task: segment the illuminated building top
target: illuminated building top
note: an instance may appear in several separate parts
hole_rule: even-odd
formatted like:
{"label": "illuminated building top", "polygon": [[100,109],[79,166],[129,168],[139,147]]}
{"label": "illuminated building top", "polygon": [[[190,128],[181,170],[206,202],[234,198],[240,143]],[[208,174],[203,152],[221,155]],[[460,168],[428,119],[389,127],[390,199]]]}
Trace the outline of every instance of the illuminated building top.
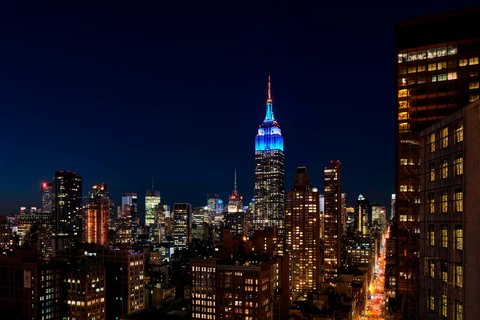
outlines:
{"label": "illuminated building top", "polygon": [[255,140],[255,151],[261,151],[278,150],[283,151],[284,149],[280,126],[274,117],[272,103],[271,90],[271,86],[270,75],[268,81],[268,96],[266,104],[266,115],[263,123],[259,125],[258,133]]}

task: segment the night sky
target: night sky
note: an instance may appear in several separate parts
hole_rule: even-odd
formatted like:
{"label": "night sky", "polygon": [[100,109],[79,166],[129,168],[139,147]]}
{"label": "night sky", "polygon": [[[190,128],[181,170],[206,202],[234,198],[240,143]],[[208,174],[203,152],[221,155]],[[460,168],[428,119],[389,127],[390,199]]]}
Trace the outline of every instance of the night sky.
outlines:
{"label": "night sky", "polygon": [[123,191],[138,192],[141,198],[150,186],[152,173],[164,203],[189,202],[196,206],[205,205],[207,193],[218,193],[225,200],[233,188],[233,172],[237,169],[239,190],[248,200],[253,196],[254,140],[258,126],[265,116],[267,76],[271,74],[274,113],[281,126],[285,142],[286,172],[286,190],[290,189],[297,165],[307,165],[313,185],[322,188],[323,169],[333,158],[342,161],[342,181],[348,204],[353,204],[360,192],[369,200],[389,206],[389,198],[394,189],[394,166],[395,78],[394,27],[397,20],[473,6],[477,1],[420,1],[406,0],[400,2],[324,1],[272,1],[268,2],[182,1],[180,5],[141,4],[110,2],[61,2],[45,5],[17,2],[0,10],[0,214],[18,213],[18,206],[40,206],[40,181],[51,180],[56,169],[76,171],[84,178],[84,192],[95,183],[107,182],[113,200],[118,203]]}

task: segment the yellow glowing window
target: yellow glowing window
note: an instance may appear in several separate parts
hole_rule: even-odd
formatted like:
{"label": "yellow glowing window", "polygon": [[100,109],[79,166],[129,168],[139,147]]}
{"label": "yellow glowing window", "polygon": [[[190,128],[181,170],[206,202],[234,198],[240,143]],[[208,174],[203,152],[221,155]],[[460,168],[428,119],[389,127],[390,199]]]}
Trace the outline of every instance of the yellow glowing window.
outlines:
{"label": "yellow glowing window", "polygon": [[408,67],[408,73],[416,73],[417,69],[416,71],[416,67]]}
{"label": "yellow glowing window", "polygon": [[461,225],[459,225],[455,227],[454,235],[455,237],[455,248],[458,250],[463,250],[463,230]]}
{"label": "yellow glowing window", "polygon": [[443,191],[442,194],[441,212],[444,213],[446,213],[448,210],[448,193],[447,191]]}
{"label": "yellow glowing window", "polygon": [[437,65],[437,70],[445,69],[447,67],[447,63],[445,62],[439,62]]}
{"label": "yellow glowing window", "polygon": [[429,301],[429,309],[433,311],[435,310],[435,300],[434,296],[431,295]]}
{"label": "yellow glowing window", "polygon": [[408,101],[404,100],[400,101],[399,102],[399,109],[403,109],[408,108],[409,104]]}
{"label": "yellow glowing window", "polygon": [[479,87],[479,81],[475,81],[477,82],[470,82],[469,84],[469,88],[470,90],[474,89],[478,89]]}
{"label": "yellow glowing window", "polygon": [[429,211],[430,213],[434,213],[435,211],[435,202],[434,193],[430,193],[429,196]]}
{"label": "yellow glowing window", "polygon": [[400,123],[399,126],[399,130],[402,132],[408,131],[409,129],[409,124],[406,122],[402,122],[404,123]]}
{"label": "yellow glowing window", "polygon": [[462,175],[463,173],[463,157],[464,156],[460,155],[456,157],[455,162],[455,175]]}
{"label": "yellow glowing window", "polygon": [[442,179],[446,179],[448,176],[448,162],[447,160],[443,160],[442,163],[442,170],[441,168],[442,174]]}
{"label": "yellow glowing window", "polygon": [[430,182],[436,181],[435,180],[435,168],[434,164],[430,164],[429,169]]}
{"label": "yellow glowing window", "polygon": [[456,301],[455,306],[455,320],[463,320],[463,306],[460,301]]}
{"label": "yellow glowing window", "polygon": [[448,80],[453,80],[457,79],[457,72],[449,72],[447,76]]}
{"label": "yellow glowing window", "polygon": [[463,212],[463,191],[460,189],[456,189],[455,192],[455,211],[458,212]]}
{"label": "yellow glowing window", "polygon": [[441,130],[440,134],[442,146],[442,148],[444,148],[448,146],[448,127],[446,127]]}
{"label": "yellow glowing window", "polygon": [[477,57],[473,57],[469,59],[469,65],[475,65],[479,64],[479,58]]}
{"label": "yellow glowing window", "polygon": [[463,140],[463,122],[459,122],[456,127],[455,130],[455,141],[456,143],[464,141]]}
{"label": "yellow glowing window", "polygon": [[398,91],[398,97],[407,97],[408,95],[408,89],[402,89]]}
{"label": "yellow glowing window", "polygon": [[435,266],[434,262],[430,262],[429,270],[429,274],[431,278],[434,278],[435,276]]}
{"label": "yellow glowing window", "polygon": [[428,64],[428,71],[435,71],[437,67],[438,66],[434,63],[430,63],[432,64]]}
{"label": "yellow glowing window", "polygon": [[442,241],[442,246],[443,248],[447,248],[448,246],[448,227],[446,225],[442,225],[441,233]]}
{"label": "yellow glowing window", "polygon": [[460,265],[456,265],[455,270],[455,285],[458,287],[462,287],[463,285],[463,267]]}
{"label": "yellow glowing window", "polygon": [[467,66],[468,64],[468,59],[460,59],[459,61],[459,65],[460,67]]}
{"label": "yellow glowing window", "polygon": [[435,236],[434,225],[429,225],[429,231],[428,235],[429,243],[430,246],[434,246],[435,244]]}
{"label": "yellow glowing window", "polygon": [[435,152],[435,139],[436,141],[435,133],[431,133],[433,134],[430,134],[429,140],[430,146],[430,152]]}
{"label": "yellow glowing window", "polygon": [[408,112],[400,112],[398,115],[398,119],[400,120],[404,120],[408,119]]}
{"label": "yellow glowing window", "polygon": [[470,95],[469,98],[469,102],[473,102],[478,100],[479,99],[479,95],[477,94],[473,95]]}
{"label": "yellow glowing window", "polygon": [[448,311],[447,304],[447,295],[443,294],[442,297],[442,315],[443,317],[447,317],[447,309]]}

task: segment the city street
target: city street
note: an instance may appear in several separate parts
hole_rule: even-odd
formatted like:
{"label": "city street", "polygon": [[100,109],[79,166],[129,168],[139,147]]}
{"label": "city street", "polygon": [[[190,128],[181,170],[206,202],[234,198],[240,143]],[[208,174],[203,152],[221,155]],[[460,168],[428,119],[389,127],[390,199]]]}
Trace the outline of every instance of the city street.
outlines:
{"label": "city street", "polygon": [[385,272],[385,256],[386,252],[385,247],[388,230],[382,237],[380,245],[380,253],[379,257],[376,262],[373,275],[371,283],[369,287],[370,295],[367,301],[363,316],[361,318],[362,320],[373,319],[384,319],[384,307],[385,303],[384,296]]}

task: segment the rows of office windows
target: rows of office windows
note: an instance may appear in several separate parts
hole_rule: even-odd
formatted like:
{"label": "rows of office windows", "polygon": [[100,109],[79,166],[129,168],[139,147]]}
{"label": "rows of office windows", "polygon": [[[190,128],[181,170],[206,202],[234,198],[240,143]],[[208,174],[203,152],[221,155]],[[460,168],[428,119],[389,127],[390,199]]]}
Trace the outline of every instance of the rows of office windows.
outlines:
{"label": "rows of office windows", "polygon": [[[436,311],[436,298],[439,302],[438,312],[440,316],[446,319],[448,316],[448,314],[449,305],[446,293],[436,297],[435,296],[431,291],[429,295],[426,302],[427,304],[427,308],[432,312]],[[464,320],[463,313],[463,306],[462,302],[457,300],[454,304],[454,320]]]}
{"label": "rows of office windows", "polygon": [[447,56],[448,55],[455,55],[458,51],[456,46],[441,46],[443,47],[438,47],[425,50],[421,50],[405,53],[398,53],[398,63],[400,63],[421,60],[430,59]]}
{"label": "rows of office windows", "polygon": [[[427,241],[429,246],[435,246],[438,240],[440,240],[439,243],[442,248],[449,248],[449,226],[445,224],[440,226],[440,234],[439,239],[436,238],[435,224],[429,224],[428,227],[427,237]],[[463,237],[463,229],[462,225],[455,225],[451,231],[453,239],[453,243],[454,249],[462,251],[464,242]]]}

